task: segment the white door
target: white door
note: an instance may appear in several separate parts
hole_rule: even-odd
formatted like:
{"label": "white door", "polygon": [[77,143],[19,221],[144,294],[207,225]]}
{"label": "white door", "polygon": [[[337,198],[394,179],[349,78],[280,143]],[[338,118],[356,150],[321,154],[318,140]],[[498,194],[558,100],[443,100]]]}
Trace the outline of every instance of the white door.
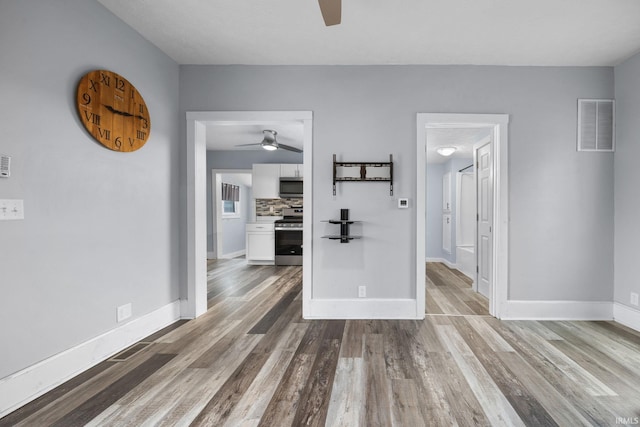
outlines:
{"label": "white door", "polygon": [[442,208],[443,212],[451,212],[451,172],[448,172],[443,175],[443,182],[442,189],[443,199]]}
{"label": "white door", "polygon": [[477,203],[476,201],[477,215],[476,257],[477,267],[477,274],[476,281],[477,291],[489,299],[492,287],[493,275],[492,267],[493,263],[492,255],[493,251],[492,227],[493,225],[493,176],[492,145],[491,141],[487,142],[482,142],[474,145],[474,160],[476,167]]}

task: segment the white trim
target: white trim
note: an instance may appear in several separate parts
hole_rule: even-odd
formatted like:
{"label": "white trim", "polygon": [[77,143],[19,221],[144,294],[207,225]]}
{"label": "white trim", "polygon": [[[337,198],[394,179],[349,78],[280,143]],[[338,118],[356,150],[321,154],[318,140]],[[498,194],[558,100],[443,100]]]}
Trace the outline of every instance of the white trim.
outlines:
{"label": "white trim", "polygon": [[527,301],[511,300],[506,303],[500,319],[507,320],[613,320],[613,307],[611,302],[566,301]]}
{"label": "white trim", "polygon": [[637,331],[640,331],[640,310],[629,307],[620,303],[614,302],[613,305],[613,319],[617,322],[621,324],[631,328]]}
{"label": "white trim", "polygon": [[219,257],[222,259],[232,259],[237,257],[242,256],[246,254],[246,249],[242,249],[231,253],[225,254],[223,254]]}
{"label": "white trim", "polygon": [[208,252],[207,255],[207,259],[209,260],[216,259],[216,255],[215,252]]}
{"label": "white trim", "polygon": [[311,298],[312,260],[312,249],[311,240],[313,200],[311,192],[312,178],[312,111],[188,111],[186,115],[187,141],[186,154],[187,234],[185,299],[181,301],[182,318],[194,318],[206,312],[207,308],[207,272],[206,257],[207,253],[206,168],[206,124],[213,122],[220,124],[265,124],[298,121],[303,122],[304,134],[304,180],[305,202],[303,241],[305,249],[303,257],[304,268],[303,273],[303,313],[304,311],[304,298]]}
{"label": "white trim", "polygon": [[426,164],[426,128],[437,128],[491,127],[494,133],[492,153],[493,157],[494,171],[493,266],[494,278],[491,294],[489,311],[494,317],[502,318],[502,311],[506,305],[508,292],[508,267],[509,263],[508,240],[508,207],[509,184],[508,161],[508,130],[509,116],[505,114],[455,114],[417,113],[417,141],[416,145],[417,153],[416,159],[417,163],[416,226],[416,294],[419,307],[424,311],[425,289],[425,269],[422,263],[425,258],[425,220],[426,207],[425,186]]}
{"label": "white trim", "polygon": [[0,418],[51,390],[59,385],[128,347],[143,338],[171,324],[180,318],[180,301],[175,301],[150,313],[122,325],[105,333],[55,355],[0,380]]}
{"label": "white trim", "polygon": [[410,299],[312,299],[307,302],[307,312],[305,318],[310,319],[423,319],[425,315],[423,311],[417,315],[416,300]]}
{"label": "white trim", "polygon": [[453,263],[448,260],[444,258],[440,258],[428,257],[425,260],[425,262],[436,262],[445,264],[448,267],[452,269],[457,269],[457,264]]}

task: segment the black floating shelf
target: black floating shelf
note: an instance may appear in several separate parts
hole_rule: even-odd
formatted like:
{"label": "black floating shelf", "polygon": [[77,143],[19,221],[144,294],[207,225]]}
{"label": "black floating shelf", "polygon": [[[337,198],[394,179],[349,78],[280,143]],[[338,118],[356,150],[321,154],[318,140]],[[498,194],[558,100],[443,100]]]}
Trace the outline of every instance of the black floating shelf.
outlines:
{"label": "black floating shelf", "polygon": [[321,237],[326,238],[332,240],[348,240],[361,239],[362,237],[363,236],[344,235],[346,236],[338,235],[326,235],[328,236],[323,236]]}
{"label": "black floating shelf", "polygon": [[355,221],[349,220],[349,209],[341,209],[341,220],[328,220],[322,221],[332,224],[340,224],[340,235],[327,235],[321,237],[333,240],[340,240],[341,243],[347,243],[351,240],[358,239],[362,236],[354,236],[350,235],[349,230],[349,226],[354,223],[358,223],[361,221]]}

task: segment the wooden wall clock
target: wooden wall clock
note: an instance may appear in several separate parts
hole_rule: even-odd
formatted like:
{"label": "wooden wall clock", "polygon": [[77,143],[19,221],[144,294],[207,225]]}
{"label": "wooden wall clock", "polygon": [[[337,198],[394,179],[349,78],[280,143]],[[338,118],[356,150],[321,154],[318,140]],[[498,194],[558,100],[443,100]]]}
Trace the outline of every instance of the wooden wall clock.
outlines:
{"label": "wooden wall clock", "polygon": [[145,144],[150,134],[151,124],[149,112],[141,95],[131,83],[117,73],[105,70],[95,70],[89,72],[82,77],[77,87],[77,106],[80,119],[90,134],[99,142],[106,147],[114,151],[129,152],[137,150]]}

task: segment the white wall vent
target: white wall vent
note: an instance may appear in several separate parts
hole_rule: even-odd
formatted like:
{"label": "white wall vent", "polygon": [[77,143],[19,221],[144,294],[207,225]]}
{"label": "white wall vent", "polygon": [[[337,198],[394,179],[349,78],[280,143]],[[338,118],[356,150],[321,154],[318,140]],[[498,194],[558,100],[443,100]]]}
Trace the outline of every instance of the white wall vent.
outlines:
{"label": "white wall vent", "polygon": [[613,152],[615,148],[615,101],[610,99],[578,99],[578,128],[577,151],[594,151]]}

